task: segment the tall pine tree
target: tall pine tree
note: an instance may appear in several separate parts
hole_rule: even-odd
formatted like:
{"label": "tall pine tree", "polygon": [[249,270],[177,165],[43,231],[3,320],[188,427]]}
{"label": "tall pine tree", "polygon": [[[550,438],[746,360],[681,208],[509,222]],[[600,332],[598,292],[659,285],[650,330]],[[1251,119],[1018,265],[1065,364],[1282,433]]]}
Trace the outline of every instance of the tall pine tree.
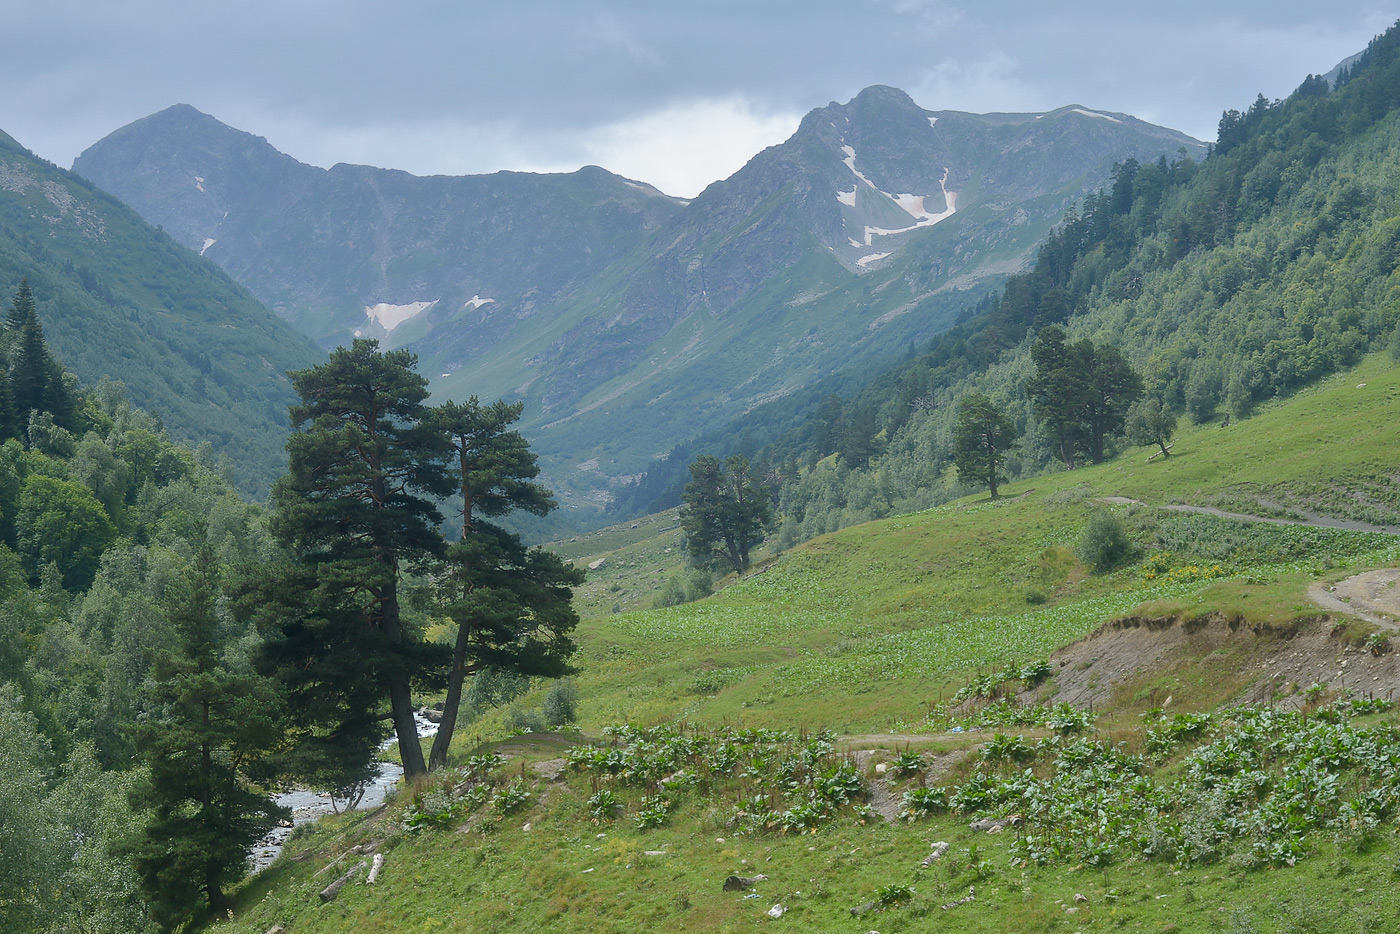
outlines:
{"label": "tall pine tree", "polygon": [[154,918],[169,930],[182,923],[203,901],[216,912],[226,907],[226,888],[244,877],[248,850],[285,813],[249,784],[249,773],[278,739],[277,704],[266,683],[251,675],[237,673],[225,663],[219,635],[217,568],[209,549],[201,549],[185,575],[170,587],[165,612],[176,634],[178,647],[154,660],[147,697],[150,710],[139,731],[139,743],[150,772],[149,784],[133,801],[150,814],[135,860]]}
{"label": "tall pine tree", "polygon": [[[412,689],[416,680],[437,678],[446,664],[439,647],[424,642],[405,624],[399,594],[401,575],[440,556],[444,550],[435,498],[451,491],[453,485],[441,467],[445,448],[442,435],[420,424],[426,412],[427,381],[415,371],[416,357],[403,349],[381,353],[375,340],[356,340],[350,348],[336,349],[326,364],[290,374],[301,402],[290,409],[294,432],[288,443],[289,473],[274,488],[273,530],[294,556],[291,590],[302,589],[303,599],[281,623],[268,648],[270,663],[300,679],[302,691],[328,685],[355,704],[367,700],[362,685],[352,697],[331,683],[349,672],[370,680],[396,733],[406,775],[412,777],[427,772],[413,717]],[[340,710],[340,722],[365,724],[369,711]],[[346,762],[373,756],[373,746],[346,750]],[[368,738],[361,729],[344,738],[360,745]]]}
{"label": "tall pine tree", "polygon": [[448,402],[431,411],[426,423],[448,440],[448,460],[462,503],[461,539],[450,547],[438,590],[443,608],[457,625],[443,717],[429,755],[430,768],[446,765],[466,676],[487,667],[544,676],[562,676],[574,645],[568,636],[577,623],[569,587],[582,582],[582,575],[554,555],[539,549],[526,550],[519,537],[483,519],[521,510],[542,516],[555,506],[549,491],[533,481],[540,471],[524,437],[509,427],[520,417],[522,406],[501,401],[483,407],[474,396],[464,403]]}

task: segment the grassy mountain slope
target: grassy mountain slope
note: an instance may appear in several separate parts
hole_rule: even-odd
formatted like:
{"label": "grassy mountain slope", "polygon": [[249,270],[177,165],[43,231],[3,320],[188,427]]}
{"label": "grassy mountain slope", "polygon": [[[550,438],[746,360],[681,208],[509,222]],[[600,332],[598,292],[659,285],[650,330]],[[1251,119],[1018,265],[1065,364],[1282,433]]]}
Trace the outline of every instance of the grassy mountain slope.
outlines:
{"label": "grassy mountain slope", "polygon": [[[1380,356],[1232,426],[1188,430],[1166,462],[1135,450],[1099,466],[1012,486],[1000,502],[978,498],[854,528],[803,545],[709,599],[679,608],[595,617],[581,628],[580,737],[535,734],[483,746],[512,757],[500,765],[459,759],[464,773],[420,798],[405,794],[386,811],[329,823],[295,842],[294,855],[249,884],[233,917],[208,926],[220,931],[406,930],[741,930],[766,921],[772,905],[783,905],[782,923],[823,930],[923,930],[931,921],[963,930],[1367,931],[1400,913],[1390,880],[1396,856],[1391,810],[1360,820],[1342,805],[1386,784],[1335,752],[1337,790],[1310,792],[1316,811],[1296,815],[1295,834],[1213,837],[1208,809],[1241,807],[1250,821],[1286,799],[1300,773],[1264,754],[1258,798],[1212,803],[1190,782],[1165,799],[1135,798],[1259,741],[1261,728],[1294,741],[1372,742],[1396,726],[1396,714],[1342,702],[1400,690],[1397,657],[1360,623],[1327,615],[1307,598],[1308,587],[1400,561],[1395,535],[1243,521],[1159,508],[1253,496],[1265,487],[1319,513],[1360,492],[1388,488],[1400,365]],[[660,758],[641,782],[588,769],[559,771],[566,748],[620,722],[690,724],[689,745],[624,733],[619,744]],[[1128,528],[1138,554],[1107,574],[1091,572],[1073,552],[1091,513],[1109,507]],[[1006,704],[955,703],[954,688],[984,678],[1022,706],[1073,700],[1072,712],[1094,707],[1082,734],[1033,714],[1019,726]],[[315,894],[358,856],[344,855],[352,844],[373,844],[388,856],[376,888],[352,884],[327,906]],[[613,560],[670,531],[664,520],[568,545]],[[708,756],[727,756],[715,728],[792,730],[788,739],[758,733],[735,739],[733,771],[685,757],[703,742]],[[849,776],[853,769],[863,789],[817,818],[797,806],[838,793],[810,776]],[[924,786],[945,788],[963,802],[890,823]],[[1024,813],[1025,827],[994,836],[967,827],[973,816]],[[1259,700],[1311,718],[1215,713],[1222,705]],[[1031,689],[989,673],[1050,659]],[[756,899],[720,888],[726,875],[759,875]],[[1028,780],[1079,783],[1046,786],[1046,799],[1018,799]],[[1011,798],[971,804],[979,781]],[[1090,756],[1099,772],[1075,771],[1067,751]],[[921,773],[897,772],[901,755],[919,754]],[[499,734],[499,718],[478,724],[478,740]],[[920,865],[938,840],[952,845],[942,858]],[[467,768],[492,776],[474,793]],[[844,736],[812,745],[822,727]],[[664,562],[664,547],[632,558]],[[1107,496],[1151,504],[1104,506]],[[1182,850],[1206,840],[1219,852]]]}
{"label": "grassy mountain slope", "polygon": [[309,365],[321,355],[316,347],[267,310],[212,263],[203,261],[145,222],[133,211],[77,176],[39,160],[9,137],[0,133],[0,293],[7,303],[24,276],[30,280],[48,342],[67,368],[92,385],[105,376],[125,382],[131,401],[158,414],[175,437],[197,443],[207,440],[219,454],[227,456],[238,485],[247,494],[262,496],[283,467],[287,407],[293,396],[284,372]]}

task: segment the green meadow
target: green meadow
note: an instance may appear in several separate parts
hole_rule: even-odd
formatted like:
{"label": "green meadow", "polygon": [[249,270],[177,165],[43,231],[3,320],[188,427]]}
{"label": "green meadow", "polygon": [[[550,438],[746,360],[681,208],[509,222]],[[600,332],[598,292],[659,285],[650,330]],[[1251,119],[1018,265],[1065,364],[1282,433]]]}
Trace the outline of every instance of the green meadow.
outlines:
{"label": "green meadow", "polygon": [[[1361,526],[1400,523],[1400,491],[1390,473],[1400,441],[1400,367],[1382,356],[1233,425],[1182,429],[1167,460],[1130,447],[1105,464],[1047,476],[920,513],[854,527],[760,559],[744,578],[720,580],[713,596],[675,607],[650,608],[666,577],[682,572],[684,553],[673,512],[557,544],[580,567],[605,559],[580,592],[577,725],[568,732],[507,737],[501,709],[463,729],[454,771],[372,813],[336,817],[298,834],[279,864],[246,884],[232,917],[206,922],[220,932],[535,931],[739,931],[770,923],[807,931],[1388,931],[1400,925],[1396,820],[1388,762],[1399,728],[1393,707],[1325,684],[1272,684],[1265,714],[1231,712],[1273,659],[1304,651],[1386,662],[1371,625],[1329,616],[1306,598],[1309,585],[1400,562],[1400,539]],[[1073,645],[1120,620],[1146,620],[1135,637],[1146,652],[1157,632],[1175,633],[1172,651],[1129,673],[1089,711],[1057,703],[1076,677]],[[1095,510],[1112,513],[1136,549],[1110,571],[1093,572],[1075,551]],[[375,887],[352,883],[326,905],[316,893],[361,858],[355,846],[369,844],[387,857]],[[1177,503],[1300,522],[1316,513],[1356,523],[1349,529],[1255,522],[1162,508]],[[968,827],[972,818],[1018,814],[1025,822],[991,835]],[[728,875],[769,877],[740,892],[721,888]],[[1304,775],[1296,750],[1329,748]],[[549,686],[541,684],[515,704],[540,704]],[[947,852],[923,866],[937,841]]]}

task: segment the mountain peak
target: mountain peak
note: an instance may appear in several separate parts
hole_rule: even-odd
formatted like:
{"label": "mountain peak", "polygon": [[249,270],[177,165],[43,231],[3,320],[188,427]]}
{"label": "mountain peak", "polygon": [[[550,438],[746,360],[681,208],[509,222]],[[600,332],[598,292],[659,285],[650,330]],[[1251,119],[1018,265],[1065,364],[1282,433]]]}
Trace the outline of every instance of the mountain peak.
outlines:
{"label": "mountain peak", "polygon": [[872,85],[859,92],[851,102],[851,106],[859,106],[868,105],[873,103],[890,104],[916,108],[922,110],[910,96],[903,90],[889,86],[881,85]]}

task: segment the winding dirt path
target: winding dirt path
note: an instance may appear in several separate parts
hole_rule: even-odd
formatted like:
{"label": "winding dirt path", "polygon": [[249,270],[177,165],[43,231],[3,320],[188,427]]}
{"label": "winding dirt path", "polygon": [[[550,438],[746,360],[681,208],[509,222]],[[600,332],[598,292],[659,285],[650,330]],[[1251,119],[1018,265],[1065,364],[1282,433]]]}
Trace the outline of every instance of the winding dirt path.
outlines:
{"label": "winding dirt path", "polygon": [[[1319,582],[1310,586],[1308,596],[1315,604],[1329,611],[1358,617],[1387,631],[1400,631],[1400,567],[1364,572],[1331,585]],[[1202,514],[1244,521],[1284,525],[1302,525],[1312,527],[1400,535],[1400,527],[1337,519],[1312,513],[1304,513],[1301,519],[1266,517],[1230,512],[1211,507],[1171,504],[1154,507],[1169,511]],[[1099,498],[1101,502],[1120,505],[1151,505],[1129,497],[1111,496]]]}
{"label": "winding dirt path", "polygon": [[1400,535],[1400,526],[1386,526],[1354,520],[1338,519],[1314,513],[1302,513],[1302,518],[1296,519],[1260,516],[1226,511],[1213,507],[1176,504],[1152,505],[1130,497],[1118,496],[1098,497],[1099,502],[1117,505],[1139,505],[1175,512],[1201,514],[1249,522],[1284,525],[1295,525],[1342,530],[1374,532],[1383,534]]}
{"label": "winding dirt path", "polygon": [[1327,610],[1358,617],[1388,631],[1400,631],[1400,588],[1400,568],[1389,568],[1365,572],[1343,580],[1335,584],[1315,583],[1309,588],[1308,595],[1312,601]]}

